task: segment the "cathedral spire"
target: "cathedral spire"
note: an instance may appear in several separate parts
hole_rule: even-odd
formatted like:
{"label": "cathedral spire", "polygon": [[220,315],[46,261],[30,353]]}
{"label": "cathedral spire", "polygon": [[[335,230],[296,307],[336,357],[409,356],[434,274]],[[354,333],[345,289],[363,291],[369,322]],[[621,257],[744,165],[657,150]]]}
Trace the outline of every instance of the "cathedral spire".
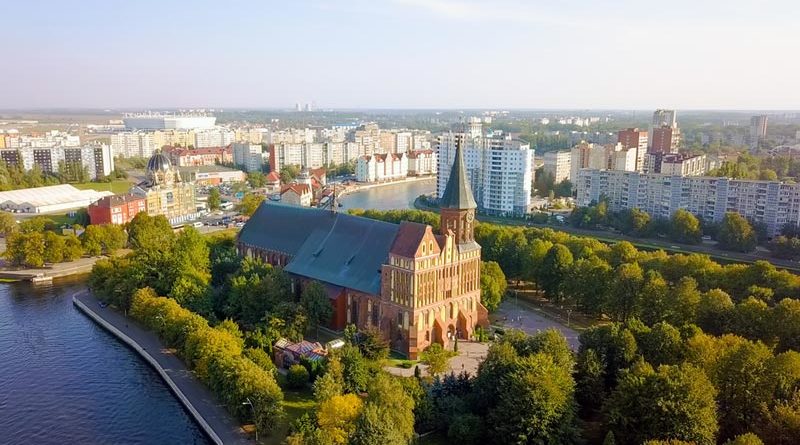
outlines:
{"label": "cathedral spire", "polygon": [[457,144],[455,158],[446,186],[445,190],[440,201],[440,208],[461,209],[473,209],[477,208],[468,180],[463,159],[462,146],[465,135],[463,135],[461,141]]}

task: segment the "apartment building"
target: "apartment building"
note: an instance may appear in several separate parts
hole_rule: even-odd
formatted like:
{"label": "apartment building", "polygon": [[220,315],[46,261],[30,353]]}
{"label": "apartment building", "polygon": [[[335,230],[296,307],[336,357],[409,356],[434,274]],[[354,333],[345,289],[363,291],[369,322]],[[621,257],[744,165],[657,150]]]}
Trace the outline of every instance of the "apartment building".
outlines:
{"label": "apartment building", "polygon": [[647,153],[648,145],[648,132],[637,128],[629,128],[618,131],[617,135],[618,143],[622,145],[623,148],[636,150],[636,171],[644,171],[645,158]]}
{"label": "apartment building", "polygon": [[366,155],[358,158],[356,162],[356,166],[355,170],[356,180],[360,182],[378,182],[402,179],[408,176],[408,155],[401,153],[378,153],[380,154]]}
{"label": "apartment building", "polygon": [[136,131],[132,132],[119,132],[110,136],[110,144],[114,156],[125,157],[123,158],[136,157],[149,158],[154,153],[155,149],[159,148],[163,145],[157,145],[153,137],[153,133]]}
{"label": "apartment building", "polygon": [[552,175],[556,184],[566,179],[569,180],[571,173],[571,162],[572,156],[571,151],[565,150],[560,151],[552,151],[544,153],[544,162],[543,171]]}
{"label": "apartment building", "polygon": [[232,147],[218,147],[198,148],[190,149],[186,148],[164,147],[164,153],[168,155],[173,165],[180,167],[193,166],[209,166],[234,163]]}
{"label": "apartment building", "polygon": [[412,151],[407,154],[408,158],[408,176],[423,176],[436,174],[437,170],[437,154],[432,150],[418,150],[416,151]]}
{"label": "apartment building", "polygon": [[707,162],[706,155],[700,155],[694,156],[686,154],[651,154],[651,163],[660,167],[653,172],[667,175],[686,176],[700,176],[706,174]]}
{"label": "apartment building", "polygon": [[232,146],[233,163],[248,172],[262,171],[263,161],[262,147],[260,144],[238,143],[234,143]]}
{"label": "apartment building", "polygon": [[468,179],[479,209],[485,212],[495,214],[527,214],[530,208],[532,185],[534,177],[534,151],[526,142],[498,133],[483,135],[481,120],[473,117],[466,123],[464,131],[456,133],[452,132],[443,133],[438,137],[437,148],[437,196],[441,199],[447,184],[454,160],[457,147],[461,146]]}
{"label": "apartment building", "polygon": [[766,139],[767,133],[768,116],[765,115],[752,116],[750,123],[749,136],[750,149],[754,149],[758,148],[759,144]]}
{"label": "apartment building", "polygon": [[42,147],[34,147],[28,146],[17,148],[10,148],[0,149],[0,157],[7,166],[19,166],[26,171],[30,170],[36,166],[44,173],[64,173],[60,169],[83,169],[91,179],[101,178],[111,174],[114,169],[114,158],[110,145],[94,143],[76,147],[68,146]]}
{"label": "apartment building", "polygon": [[766,226],[768,236],[778,235],[785,224],[800,225],[800,185],[773,181],[741,180],[716,177],[666,175],[658,173],[643,173],[608,170],[586,169],[580,171],[576,185],[577,191],[576,203],[580,206],[587,206],[603,197],[608,200],[611,209],[617,211],[633,208],[639,208],[658,218],[668,218],[679,209],[684,209],[707,221],[721,222],[726,212],[736,212],[754,223]]}
{"label": "apartment building", "polygon": [[193,144],[195,148],[222,147],[232,144],[235,140],[235,132],[225,128],[214,128],[212,129],[208,129],[195,131],[195,143]]}

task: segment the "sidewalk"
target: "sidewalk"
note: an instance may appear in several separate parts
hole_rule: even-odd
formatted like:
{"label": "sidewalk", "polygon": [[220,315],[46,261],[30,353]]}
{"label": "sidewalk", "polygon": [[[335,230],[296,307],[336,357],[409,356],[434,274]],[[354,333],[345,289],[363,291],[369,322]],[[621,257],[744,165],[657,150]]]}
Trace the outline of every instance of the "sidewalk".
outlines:
{"label": "sidewalk", "polygon": [[[173,391],[192,416],[199,417],[198,424],[204,429],[210,428],[212,442],[216,442],[214,435],[224,444],[253,444],[238,423],[216,399],[210,391],[189,371],[181,360],[171,350],[165,349],[155,334],[142,328],[132,320],[108,307],[101,307],[98,300],[88,292],[80,292],[72,297],[85,305],[85,310],[92,313],[85,314],[91,318],[95,315],[135,342],[144,352],[157,362],[156,370],[166,375],[165,382],[170,387],[170,379],[175,387]],[[136,350],[136,346],[130,345]]]}

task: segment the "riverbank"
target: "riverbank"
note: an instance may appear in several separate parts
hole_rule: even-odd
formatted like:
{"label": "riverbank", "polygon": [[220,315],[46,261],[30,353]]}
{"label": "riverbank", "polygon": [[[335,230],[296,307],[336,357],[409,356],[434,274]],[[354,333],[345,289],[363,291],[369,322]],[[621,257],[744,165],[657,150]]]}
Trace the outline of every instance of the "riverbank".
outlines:
{"label": "riverbank", "polygon": [[219,403],[208,389],[198,381],[192,373],[172,350],[164,348],[157,336],[111,308],[101,306],[99,301],[88,292],[79,292],[73,296],[73,304],[84,314],[139,354],[145,361],[155,369],[200,427],[215,444],[254,444],[235,420],[229,414],[223,404]]}
{"label": "riverbank", "polygon": [[89,257],[87,258],[80,258],[74,261],[63,263],[58,263],[48,267],[23,269],[0,269],[0,279],[15,281],[48,282],[55,278],[59,278],[90,273],[95,263],[100,259],[106,257]]}

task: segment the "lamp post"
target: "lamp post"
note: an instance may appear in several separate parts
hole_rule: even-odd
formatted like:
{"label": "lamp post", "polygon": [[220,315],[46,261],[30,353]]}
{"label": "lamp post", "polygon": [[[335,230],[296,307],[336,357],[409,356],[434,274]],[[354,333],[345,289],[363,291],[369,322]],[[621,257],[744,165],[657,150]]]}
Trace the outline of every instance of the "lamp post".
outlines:
{"label": "lamp post", "polygon": [[256,419],[256,414],[254,406],[252,402],[249,397],[247,397],[245,402],[242,402],[242,405],[249,405],[251,409],[253,414],[253,418],[255,435],[255,441],[258,442],[258,429]]}

